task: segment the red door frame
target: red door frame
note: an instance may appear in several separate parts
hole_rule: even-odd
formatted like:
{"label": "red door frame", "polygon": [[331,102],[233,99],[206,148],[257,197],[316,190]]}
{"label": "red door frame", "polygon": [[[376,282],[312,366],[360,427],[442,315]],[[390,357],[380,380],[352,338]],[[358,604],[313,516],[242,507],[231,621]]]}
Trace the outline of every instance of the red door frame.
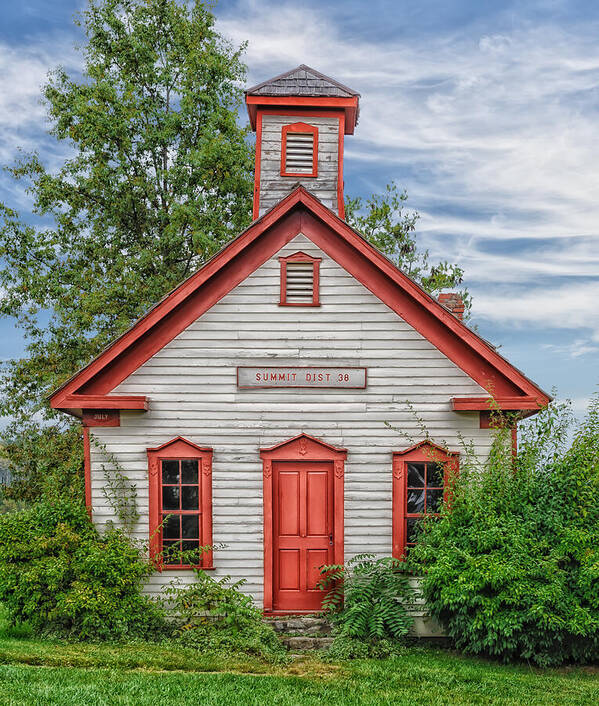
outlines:
{"label": "red door frame", "polygon": [[268,448],[261,449],[260,453],[263,463],[264,543],[264,588],[263,609],[265,613],[273,613],[273,554],[274,550],[273,529],[273,484],[272,473],[273,461],[317,461],[332,462],[333,468],[334,544],[333,549],[334,563],[343,564],[344,556],[344,469],[347,450],[335,447],[306,434],[303,434]]}

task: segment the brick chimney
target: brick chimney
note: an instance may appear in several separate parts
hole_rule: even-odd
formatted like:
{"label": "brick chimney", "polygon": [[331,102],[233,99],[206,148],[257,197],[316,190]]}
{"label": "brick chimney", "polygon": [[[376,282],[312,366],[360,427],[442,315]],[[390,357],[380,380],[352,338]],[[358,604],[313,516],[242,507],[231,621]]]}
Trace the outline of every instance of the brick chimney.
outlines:
{"label": "brick chimney", "polygon": [[443,293],[438,295],[438,301],[456,317],[462,321],[465,308],[462,298],[458,293]]}

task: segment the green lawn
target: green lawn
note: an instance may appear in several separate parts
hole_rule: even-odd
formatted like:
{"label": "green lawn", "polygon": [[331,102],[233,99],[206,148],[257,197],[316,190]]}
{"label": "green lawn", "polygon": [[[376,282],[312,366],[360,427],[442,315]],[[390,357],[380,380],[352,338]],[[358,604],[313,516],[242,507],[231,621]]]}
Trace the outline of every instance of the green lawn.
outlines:
{"label": "green lawn", "polygon": [[0,704],[86,705],[147,704],[257,705],[294,706],[332,704],[336,706],[359,704],[427,705],[496,704],[534,706],[538,704],[599,704],[599,669],[587,668],[555,670],[541,670],[520,666],[505,666],[436,649],[410,648],[400,657],[387,660],[365,660],[341,664],[327,664],[315,657],[307,657],[286,666],[274,666],[247,657],[224,659],[169,645],[138,644],[128,645],[81,645],[39,640],[0,627]]}

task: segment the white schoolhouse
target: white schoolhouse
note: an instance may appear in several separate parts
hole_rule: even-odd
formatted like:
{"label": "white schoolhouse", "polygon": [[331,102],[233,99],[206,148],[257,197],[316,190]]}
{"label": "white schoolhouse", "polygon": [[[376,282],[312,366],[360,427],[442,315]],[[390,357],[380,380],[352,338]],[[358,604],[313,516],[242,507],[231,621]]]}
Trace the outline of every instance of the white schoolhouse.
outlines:
{"label": "white schoolhouse", "polygon": [[[149,542],[155,555],[180,543],[183,549],[209,544],[219,547],[202,557],[203,567],[247,581],[245,589],[267,613],[316,611],[321,602],[318,567],[367,551],[400,557],[413,539],[413,526],[424,512],[434,512],[443,494],[443,470],[431,457],[459,467],[460,435],[483,457],[488,451],[493,432],[488,421],[490,391],[501,409],[531,414],[549,397],[460,320],[463,309],[457,296],[431,297],[345,222],[343,202],[343,140],[354,133],[359,113],[358,93],[304,65],[247,90],[246,103],[257,141],[253,223],[52,396],[51,405],[81,418],[84,427],[86,502],[98,528],[119,520],[104,491],[106,456],[112,456],[136,486],[140,516],[134,535]],[[159,563],[145,590],[156,593],[176,575],[190,576],[190,569],[177,560]],[[427,441],[417,417],[424,422],[430,437]]]}

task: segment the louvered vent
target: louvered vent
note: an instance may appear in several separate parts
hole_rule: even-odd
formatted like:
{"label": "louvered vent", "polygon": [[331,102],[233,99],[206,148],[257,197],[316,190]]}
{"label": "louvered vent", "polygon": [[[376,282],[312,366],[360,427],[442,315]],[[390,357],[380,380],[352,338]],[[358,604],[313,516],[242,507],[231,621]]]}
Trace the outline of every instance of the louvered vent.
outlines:
{"label": "louvered vent", "polygon": [[287,262],[286,269],[286,301],[291,304],[295,303],[300,304],[304,303],[311,304],[314,298],[314,265],[310,262]]}
{"label": "louvered vent", "polygon": [[288,132],[286,136],[285,165],[285,172],[296,174],[312,174],[313,170],[314,140],[314,134],[308,133],[292,132]]}

